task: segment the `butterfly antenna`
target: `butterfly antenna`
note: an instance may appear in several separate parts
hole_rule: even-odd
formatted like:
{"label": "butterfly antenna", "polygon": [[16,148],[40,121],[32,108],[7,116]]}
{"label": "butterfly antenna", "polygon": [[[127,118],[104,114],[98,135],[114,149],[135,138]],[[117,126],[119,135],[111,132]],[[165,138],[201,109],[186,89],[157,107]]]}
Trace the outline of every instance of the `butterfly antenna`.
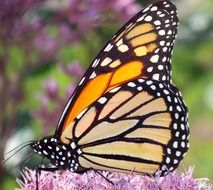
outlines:
{"label": "butterfly antenna", "polygon": [[[0,166],[2,166],[10,159],[20,151],[24,148],[30,145],[31,143],[32,142],[28,142],[26,145],[24,142],[24,146],[22,143],[22,146],[21,145],[17,146],[17,147],[7,153],[14,151],[15,149],[16,151],[14,153],[6,159],[4,160],[3,161]],[[16,150],[18,147],[19,149],[17,150]],[[19,147],[21,146],[21,148],[19,148]]]}
{"label": "butterfly antenna", "polygon": [[12,152],[18,148],[26,144],[29,144],[35,142],[31,140],[29,141],[27,141],[21,144],[20,144],[14,148],[3,154],[6,155]]}

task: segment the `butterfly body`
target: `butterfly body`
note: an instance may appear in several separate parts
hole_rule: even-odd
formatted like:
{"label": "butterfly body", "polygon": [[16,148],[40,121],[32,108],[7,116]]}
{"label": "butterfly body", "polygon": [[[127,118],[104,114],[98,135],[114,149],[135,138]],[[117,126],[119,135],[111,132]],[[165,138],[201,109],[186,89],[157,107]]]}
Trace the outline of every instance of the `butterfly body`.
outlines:
{"label": "butterfly body", "polygon": [[77,158],[79,153],[80,153],[80,150],[76,147],[74,142],[68,145],[61,143],[60,140],[59,140],[53,136],[48,136],[50,137],[46,137],[38,141],[33,144],[32,145],[33,150],[38,154],[43,156],[50,160],[50,163],[55,166],[59,169],[69,169],[69,170],[74,172],[81,173],[82,172],[82,168],[79,166]]}
{"label": "butterfly body", "polygon": [[128,172],[132,171],[142,174],[160,175],[162,176],[175,169],[183,158],[189,146],[188,141],[189,136],[188,121],[188,110],[177,87],[171,82],[171,55],[173,46],[177,31],[178,20],[175,6],[169,1],[159,1],[142,10],[117,32],[115,36],[108,42],[93,62],[81,80],[73,95],[68,102],[60,119],[54,135],[43,139],[34,143],[32,147],[35,152],[49,159],[51,163],[59,169],[67,169],[79,173],[90,169],[99,170],[106,170],[122,172]]}

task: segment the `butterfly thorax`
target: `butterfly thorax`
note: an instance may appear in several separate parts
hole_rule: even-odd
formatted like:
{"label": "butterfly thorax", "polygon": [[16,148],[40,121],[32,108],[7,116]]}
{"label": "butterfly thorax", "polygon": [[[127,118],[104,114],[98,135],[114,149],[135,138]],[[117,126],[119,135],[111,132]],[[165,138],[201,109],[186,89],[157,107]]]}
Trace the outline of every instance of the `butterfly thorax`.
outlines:
{"label": "butterfly thorax", "polygon": [[74,144],[69,144],[69,145],[61,143],[58,139],[52,136],[49,136],[34,142],[31,146],[34,152],[40,155],[41,155],[49,160],[51,164],[52,164],[58,168],[61,169],[68,169],[72,171],[77,171],[79,166],[76,156],[76,147],[72,145]]}

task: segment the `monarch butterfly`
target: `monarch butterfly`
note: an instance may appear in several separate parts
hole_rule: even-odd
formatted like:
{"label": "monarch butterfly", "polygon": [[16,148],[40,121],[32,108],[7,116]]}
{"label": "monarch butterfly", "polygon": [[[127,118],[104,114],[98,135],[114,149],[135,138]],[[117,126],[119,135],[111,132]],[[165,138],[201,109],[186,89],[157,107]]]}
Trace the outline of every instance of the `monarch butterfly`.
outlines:
{"label": "monarch butterfly", "polygon": [[74,172],[81,173],[90,169],[99,170],[105,170],[123,172],[133,171],[139,174],[161,175],[162,176],[175,169],[183,158],[189,146],[188,140],[189,138],[188,117],[187,108],[177,87],[172,83],[171,74],[171,57],[174,41],[176,37],[178,24],[177,10],[174,4],[167,0],[156,2],[142,10],[127,22],[109,41],[100,52],[84,75],[67,104],[60,118],[54,135],[41,139],[30,144],[34,152],[47,158],[55,167],[54,169],[68,169]]}

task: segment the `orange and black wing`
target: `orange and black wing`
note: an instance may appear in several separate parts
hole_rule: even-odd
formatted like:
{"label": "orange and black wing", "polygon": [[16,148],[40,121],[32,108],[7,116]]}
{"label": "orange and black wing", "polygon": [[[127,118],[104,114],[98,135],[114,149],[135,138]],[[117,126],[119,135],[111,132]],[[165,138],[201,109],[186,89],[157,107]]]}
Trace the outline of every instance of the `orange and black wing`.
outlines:
{"label": "orange and black wing", "polygon": [[[60,137],[67,133],[71,134],[70,138],[74,138],[74,130],[75,120],[79,118],[92,103],[97,101],[100,97],[116,87],[121,85],[129,81],[142,77],[145,79],[150,79],[163,82],[169,85],[171,77],[170,75],[171,69],[171,54],[177,30],[178,20],[175,6],[169,1],[159,1],[142,10],[125,24],[105,46],[98,55],[89,68],[81,80],[73,95],[68,102],[60,119],[58,125],[55,135]],[[82,133],[88,129],[85,127],[80,129]]]}
{"label": "orange and black wing", "polygon": [[74,132],[73,136],[68,132],[63,133],[61,140],[65,142],[69,139],[77,146],[77,150],[75,150],[78,155],[78,162],[80,167],[84,169],[110,170],[111,171],[129,172],[133,171],[137,173],[156,175],[164,175],[173,170],[178,166],[188,148],[188,138],[189,132],[188,128],[187,109],[183,101],[181,96],[179,96],[166,85],[158,81],[149,79],[139,78],[123,84],[111,90],[103,95],[95,102],[89,106],[85,112],[78,118],[73,126]]}

